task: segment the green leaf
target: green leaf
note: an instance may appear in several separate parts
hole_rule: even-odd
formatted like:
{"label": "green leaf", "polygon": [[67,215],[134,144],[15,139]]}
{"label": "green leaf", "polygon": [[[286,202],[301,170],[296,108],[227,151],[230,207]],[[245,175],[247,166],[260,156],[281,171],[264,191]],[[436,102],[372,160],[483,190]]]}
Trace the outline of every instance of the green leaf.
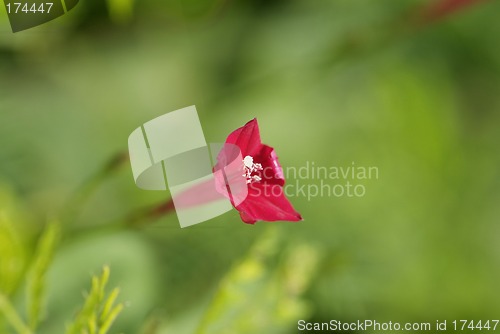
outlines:
{"label": "green leaf", "polygon": [[17,231],[5,212],[1,211],[0,207],[0,292],[10,295],[16,288],[19,284],[24,270],[25,262],[24,249]]}
{"label": "green leaf", "polygon": [[108,266],[104,266],[101,277],[93,276],[92,281],[91,289],[87,297],[81,310],[76,317],[74,321],[68,328],[65,334],[79,334],[83,333],[96,334],[106,334],[109,330],[116,319],[123,309],[123,304],[114,305],[119,293],[119,289],[115,288],[106,299],[105,290],[110,274],[110,270]]}
{"label": "green leaf", "polygon": [[46,274],[54,256],[54,252],[59,240],[60,232],[60,227],[58,223],[51,223],[48,224],[38,242],[35,253],[36,254],[28,275],[27,281],[27,310],[30,328],[35,331],[41,319],[42,315],[43,303],[45,295],[45,280]]}

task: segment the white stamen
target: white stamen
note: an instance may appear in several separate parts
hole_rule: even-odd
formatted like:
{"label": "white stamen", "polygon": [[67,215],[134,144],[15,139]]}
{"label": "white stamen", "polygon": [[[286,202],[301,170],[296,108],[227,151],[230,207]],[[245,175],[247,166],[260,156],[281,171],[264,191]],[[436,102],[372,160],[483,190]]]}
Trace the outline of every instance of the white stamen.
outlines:
{"label": "white stamen", "polygon": [[243,162],[245,174],[241,175],[243,176],[247,179],[245,183],[249,184],[253,182],[259,182],[263,179],[260,176],[256,175],[252,175],[252,174],[257,172],[263,170],[262,165],[259,163],[254,163],[253,161],[253,157],[250,156],[246,156],[243,160]]}
{"label": "white stamen", "polygon": [[246,156],[243,161],[244,165],[248,168],[252,168],[253,164],[253,157],[249,156]]}

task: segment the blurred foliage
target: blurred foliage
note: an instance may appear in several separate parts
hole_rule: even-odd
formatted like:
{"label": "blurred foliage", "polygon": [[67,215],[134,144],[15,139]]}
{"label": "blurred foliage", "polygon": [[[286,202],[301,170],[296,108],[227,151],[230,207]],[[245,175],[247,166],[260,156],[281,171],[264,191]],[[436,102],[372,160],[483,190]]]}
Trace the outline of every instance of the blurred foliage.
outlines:
{"label": "blurred foliage", "polygon": [[16,289],[17,285],[21,278],[23,273],[25,260],[24,249],[19,236],[9,219],[6,216],[4,212],[0,212],[0,254],[1,258],[0,265],[0,291],[8,296]]}
{"label": "blurred foliage", "polygon": [[106,296],[106,286],[108,282],[110,273],[109,267],[104,267],[101,277],[93,276],[92,281],[92,286],[83,306],[73,323],[68,327],[67,334],[78,334],[82,333],[89,334],[106,334],[117,317],[123,310],[123,304],[114,305],[120,289],[116,288]]}
{"label": "blurred foliage", "polygon": [[[2,216],[0,221],[2,242],[2,248],[0,254],[0,262],[3,268],[0,277],[2,284],[0,291],[0,331],[3,333],[7,331],[7,323],[16,333],[23,334],[36,333],[40,322],[44,320],[46,280],[46,273],[53,259],[60,233],[59,223],[49,223],[40,237],[33,256],[33,263],[27,271],[26,279],[27,283],[26,294],[27,300],[26,307],[27,321],[25,322],[10,299],[9,296],[22,280],[23,267],[20,258],[24,251],[18,240],[16,229],[1,211]],[[106,298],[105,289],[109,278],[110,270],[105,266],[101,278],[94,276],[92,280],[92,288],[82,309],[74,321],[68,327],[67,333],[90,334],[106,334],[123,308],[123,304],[114,305],[120,291],[116,287]]]}
{"label": "blurred foliage", "polygon": [[45,283],[46,273],[53,259],[54,254],[59,238],[60,228],[58,223],[50,223],[47,227],[41,237],[35,250],[36,255],[27,278],[28,280],[27,286],[28,308],[28,321],[30,329],[34,332],[37,328],[42,315],[43,301],[45,297]]}
{"label": "blurred foliage", "polygon": [[302,293],[307,289],[315,271],[318,260],[318,254],[315,248],[302,244],[298,244],[284,254],[284,259],[275,259],[283,243],[279,241],[279,233],[273,229],[267,231],[251,249],[248,256],[243,259],[222,280],[213,301],[205,314],[197,333],[203,334],[218,333],[259,333],[263,332],[286,333],[293,328],[289,325],[301,317],[307,317],[309,310],[307,303],[301,298]]}
{"label": "blurred foliage", "polygon": [[[0,331],[5,332],[8,326],[3,321],[7,322],[17,334],[27,334],[36,333],[39,325],[44,320],[46,280],[46,273],[53,259],[60,233],[59,223],[52,223],[47,225],[39,239],[33,257],[33,262],[27,273],[26,306],[27,321],[25,322],[21,314],[9,298],[9,289],[0,289]],[[117,287],[106,297],[106,285],[109,279],[110,271],[109,267],[104,267],[102,277],[94,276],[92,280],[92,288],[81,311],[76,318],[68,327],[67,334],[106,334],[123,308],[123,304],[114,305],[119,292]],[[2,222],[2,227],[6,227],[10,230],[2,230],[4,239],[3,248],[1,254],[0,263],[8,266],[1,278],[3,282],[11,283],[10,287],[20,285],[23,275],[19,275],[16,266],[15,258],[8,258],[14,254],[23,253],[5,236],[11,236],[16,233],[14,225],[8,226],[8,220],[4,218]]]}
{"label": "blurred foliage", "polygon": [[110,20],[118,24],[122,24],[130,22],[133,17],[134,0],[107,0],[108,9],[109,13]]}
{"label": "blurred foliage", "polygon": [[[36,332],[53,334],[81,308],[80,288],[106,263],[114,270],[109,284],[120,287],[120,297],[127,305],[113,327],[117,333],[205,333],[224,332],[295,333],[298,319],[313,321],[373,319],[380,321],[423,321],[497,318],[500,307],[496,287],[500,277],[499,218],[500,184],[500,94],[499,2],[484,1],[446,13],[428,1],[269,0],[109,1],[86,0],[62,18],[23,33],[12,34],[2,5],[0,9],[0,285],[0,332],[7,332],[7,321],[21,332],[41,319]],[[368,193],[363,198],[327,197],[290,199],[306,220],[298,224],[246,226],[234,212],[182,231],[173,215],[151,223],[144,229],[132,229],[119,225],[129,214],[166,200],[169,194],[141,191],[135,187],[126,159],[116,159],[126,148],[128,134],[139,125],[169,111],[196,103],[208,142],[221,142],[233,129],[258,116],[263,140],[276,148],[283,166],[304,166],[308,160],[323,166],[378,166],[380,179],[363,181]],[[95,281],[76,323],[90,332],[107,321],[97,315],[114,302],[115,291],[105,298],[96,286],[102,286],[102,276]],[[48,216],[60,218],[61,237],[56,253],[51,255],[57,232],[42,229]],[[26,279],[29,288],[20,289]]]}

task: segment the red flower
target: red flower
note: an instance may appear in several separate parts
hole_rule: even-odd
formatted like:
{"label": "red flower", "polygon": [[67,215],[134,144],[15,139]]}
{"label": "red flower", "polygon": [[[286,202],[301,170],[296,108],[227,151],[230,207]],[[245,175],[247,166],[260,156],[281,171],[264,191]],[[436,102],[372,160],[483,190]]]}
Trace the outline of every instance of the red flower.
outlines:
{"label": "red flower", "polygon": [[[218,155],[218,162],[214,169],[219,185],[217,189],[230,199],[232,204],[239,212],[243,222],[253,224],[257,221],[300,221],[302,218],[285,196],[283,187],[285,182],[283,171],[275,151],[272,147],[262,144],[257,120],[253,119],[242,127],[234,131],[227,137],[226,145]],[[228,174],[227,169],[230,154],[235,155],[228,152],[234,144],[238,148],[244,161],[237,161],[237,169]],[[236,189],[235,184],[244,185],[244,193]],[[225,173],[217,173],[223,169]]]}

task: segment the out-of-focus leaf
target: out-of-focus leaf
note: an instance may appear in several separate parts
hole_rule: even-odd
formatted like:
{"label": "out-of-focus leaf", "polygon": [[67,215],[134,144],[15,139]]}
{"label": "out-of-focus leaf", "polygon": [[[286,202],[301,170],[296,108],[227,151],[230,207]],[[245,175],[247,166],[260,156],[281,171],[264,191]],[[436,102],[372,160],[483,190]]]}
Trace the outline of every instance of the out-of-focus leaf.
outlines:
{"label": "out-of-focus leaf", "polygon": [[24,248],[25,246],[22,240],[22,232],[19,227],[20,222],[17,220],[21,220],[20,208],[11,192],[0,187],[0,291],[9,296],[18,286],[25,268],[25,264],[26,260],[25,256],[26,252]]}
{"label": "out-of-focus leaf", "polygon": [[[120,286],[120,299],[130,302],[130,307],[125,308],[122,316],[118,317],[113,326],[113,331],[119,333],[136,333],[141,326],[143,320],[151,309],[160,285],[153,270],[156,268],[153,255],[145,242],[141,240],[137,233],[127,232],[117,232],[110,235],[93,235],[89,238],[80,238],[71,243],[65,242],[59,249],[58,254],[48,274],[48,310],[50,317],[39,329],[39,334],[51,334],[56,333],[61,329],[60,324],[72,319],[82,308],[81,303],[81,295],[82,287],[86,286],[90,272],[96,272],[101,268],[103,262],[108,263],[112,270],[112,274],[109,278],[108,286]],[[96,316],[96,321],[100,321],[100,316]],[[104,309],[104,301],[102,305]]]}
{"label": "out-of-focus leaf", "polygon": [[28,276],[27,293],[27,297],[28,301],[27,305],[28,309],[29,325],[32,330],[36,330],[37,326],[43,315],[42,313],[46,282],[45,281],[46,273],[52,261],[59,238],[60,231],[60,227],[58,223],[50,223],[46,228],[39,240],[38,244],[35,251],[35,257]]}
{"label": "out-of-focus leaf", "polygon": [[123,304],[114,305],[116,299],[119,293],[119,289],[115,289],[106,297],[105,292],[110,273],[109,267],[105,266],[101,276],[93,276],[92,281],[91,289],[86,299],[82,308],[71,325],[67,329],[67,334],[79,334],[81,333],[106,334],[109,330],[117,317],[123,309]]}
{"label": "out-of-focus leaf", "polygon": [[16,288],[22,275],[25,261],[24,256],[24,251],[18,235],[13,225],[5,214],[0,211],[0,291],[8,295]]}

